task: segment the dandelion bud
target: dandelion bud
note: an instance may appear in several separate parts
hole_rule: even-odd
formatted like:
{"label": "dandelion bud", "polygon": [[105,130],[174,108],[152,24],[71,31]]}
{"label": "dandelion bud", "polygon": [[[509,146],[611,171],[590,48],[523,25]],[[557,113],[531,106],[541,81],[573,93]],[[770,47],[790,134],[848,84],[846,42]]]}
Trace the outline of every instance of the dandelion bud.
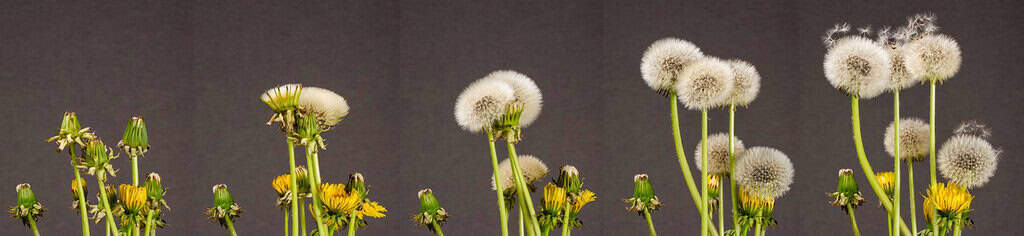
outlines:
{"label": "dandelion bud", "polygon": [[17,201],[18,205],[28,207],[38,203],[36,198],[32,190],[30,184],[24,183],[16,186],[17,197]]}
{"label": "dandelion bud", "polygon": [[362,174],[357,172],[350,175],[348,183],[345,186],[345,190],[351,193],[354,190],[364,194],[367,193],[367,189],[364,178]]}
{"label": "dandelion bud", "polygon": [[837,192],[848,193],[854,193],[859,192],[859,188],[855,179],[853,175],[853,171],[850,169],[843,169],[839,171],[839,183],[837,187]]}
{"label": "dandelion bud", "polygon": [[148,197],[154,199],[158,200],[162,200],[165,193],[165,189],[162,186],[161,178],[158,174],[154,172],[149,174],[145,183],[145,189],[146,187]]}
{"label": "dandelion bud", "polygon": [[[78,184],[79,186],[77,179],[72,179],[70,187],[70,191],[72,199],[76,201],[79,193]],[[88,195],[88,188],[86,183],[81,183],[81,186],[83,190],[84,188],[84,192],[81,193],[84,195]]]}
{"label": "dandelion bud", "polygon": [[216,220],[220,225],[226,227],[226,220],[237,218],[241,215],[241,209],[234,201],[227,189],[227,186],[223,184],[213,185],[212,191],[214,195],[214,207],[208,209],[207,214],[212,220]]}
{"label": "dandelion bud", "polygon": [[140,116],[133,117],[125,129],[125,131],[122,139],[117,145],[127,153],[134,156],[141,155],[148,151],[149,147],[147,130],[144,121]]}
{"label": "dandelion bud", "polygon": [[60,134],[71,133],[75,133],[82,129],[79,121],[75,112],[66,112],[65,113],[62,119],[61,125],[58,131]]}
{"label": "dandelion bud", "polygon": [[37,221],[41,215],[46,209],[37,201],[36,197],[32,191],[30,185],[26,183],[16,185],[17,199],[17,205],[10,208],[9,212],[12,217],[21,219],[21,220],[25,225],[29,225],[30,221],[29,220]]}
{"label": "dandelion bud", "polygon": [[580,192],[582,186],[582,182],[580,178],[578,170],[574,166],[568,165],[564,165],[561,169],[560,173],[555,182],[558,183],[558,186],[565,189],[569,193],[575,194]]}
{"label": "dandelion bud", "polygon": [[321,133],[321,129],[316,118],[312,116],[306,116],[301,118],[298,122],[298,128],[297,133],[300,138],[312,138],[317,136]]}
{"label": "dandelion bud", "polygon": [[864,201],[864,199],[860,192],[856,181],[853,175],[853,170],[849,169],[841,169],[839,172],[839,179],[836,192],[828,194],[828,196],[834,198],[830,202],[833,206],[840,207],[845,210],[847,208],[855,208],[861,205]]}
{"label": "dandelion bud", "polygon": [[82,128],[78,119],[74,112],[65,112],[61,122],[60,128],[58,130],[58,134],[46,140],[48,142],[55,142],[58,144],[57,151],[60,152],[70,145],[77,144],[81,146],[85,146],[84,140],[95,137],[92,133],[88,132],[91,128]]}
{"label": "dandelion bud", "polygon": [[634,190],[633,197],[625,200],[626,203],[631,205],[626,208],[630,211],[642,212],[643,211],[654,211],[660,208],[662,205],[656,196],[647,174],[639,174],[634,177]]}
{"label": "dandelion bud", "polygon": [[424,189],[418,192],[418,198],[420,199],[421,207],[421,212],[433,212],[441,208],[438,201],[429,188],[428,189]]}
{"label": "dandelion bud", "polygon": [[120,184],[118,193],[119,191],[118,199],[123,207],[126,209],[125,214],[132,215],[141,213],[146,205],[147,199],[147,188],[143,187],[131,186],[133,185]]}
{"label": "dandelion bud", "polygon": [[214,202],[216,207],[221,208],[228,208],[235,203],[231,195],[228,191],[227,186],[223,184],[220,184],[213,186],[212,191],[214,195]]}
{"label": "dandelion bud", "polygon": [[88,163],[90,161],[90,167],[97,167],[95,166],[108,163],[110,158],[109,152],[109,148],[99,139],[91,139],[86,147],[86,151],[85,155]]}
{"label": "dandelion bud", "polygon": [[876,174],[876,178],[880,186],[887,195],[891,198],[894,192],[895,184],[895,177],[893,172],[880,172]]}
{"label": "dandelion bud", "polygon": [[[298,193],[303,196],[312,197],[307,195],[311,194],[309,182],[309,175],[307,169],[303,166],[297,166],[295,169]],[[289,182],[290,185],[290,179]]]}
{"label": "dandelion bud", "polygon": [[[445,223],[448,217],[447,213],[440,205],[438,201],[432,192],[430,188],[419,191],[417,195],[420,201],[421,211],[413,217],[413,221],[422,226],[428,226],[435,223],[437,224],[441,224]],[[435,229],[431,227],[426,227],[432,231]]]}

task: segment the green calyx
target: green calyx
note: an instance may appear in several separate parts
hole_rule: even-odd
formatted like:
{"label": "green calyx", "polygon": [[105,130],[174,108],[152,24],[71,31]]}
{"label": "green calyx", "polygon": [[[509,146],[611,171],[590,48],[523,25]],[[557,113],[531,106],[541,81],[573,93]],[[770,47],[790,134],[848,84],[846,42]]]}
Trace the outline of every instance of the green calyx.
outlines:
{"label": "green calyx", "polygon": [[214,195],[214,203],[215,207],[224,209],[229,208],[235,203],[232,197],[228,191],[227,186],[223,184],[219,184],[214,186],[212,190]]}
{"label": "green calyx", "polygon": [[567,192],[571,194],[577,194],[581,191],[582,183],[579,172],[574,166],[566,165],[561,168],[559,176],[557,177],[555,181],[559,187],[566,189]]}
{"label": "green calyx", "polygon": [[48,142],[55,142],[58,144],[57,151],[62,151],[70,145],[77,144],[81,146],[85,146],[85,140],[94,138],[93,134],[89,132],[90,128],[82,128],[80,123],[75,113],[73,112],[66,112],[62,119],[60,128],[58,130],[58,134],[46,140]]}
{"label": "green calyx", "polygon": [[303,166],[297,166],[295,170],[296,175],[297,187],[299,195],[311,197],[311,191],[309,181],[309,175],[307,169]]}
{"label": "green calyx", "polygon": [[323,131],[317,119],[312,116],[304,116],[297,121],[297,127],[296,131],[291,139],[295,140],[298,144],[307,146],[308,149],[311,149],[315,152],[320,149],[325,149],[326,145],[324,140],[320,134]]}
{"label": "green calyx", "polygon": [[367,193],[367,189],[363,175],[360,172],[351,174],[347,184],[345,186],[345,190],[350,193],[354,190],[356,190],[363,194],[364,199],[368,192]]}
{"label": "green calyx", "polygon": [[645,174],[641,174],[634,177],[634,184],[635,184],[633,197],[642,200],[649,200],[654,198],[655,194],[652,186],[649,180],[649,177]]}
{"label": "green calyx", "polygon": [[34,221],[38,221],[45,209],[41,204],[39,204],[29,184],[25,183],[17,185],[16,190],[18,195],[17,198],[17,204],[9,209],[11,216],[15,218],[19,218],[23,224],[28,225]]}
{"label": "green calyx", "polygon": [[437,211],[441,207],[438,201],[429,188],[418,192],[418,196],[420,200],[421,212],[426,213],[432,213]]}
{"label": "green calyx", "polygon": [[223,184],[218,184],[213,187],[214,199],[214,207],[207,209],[207,215],[213,220],[217,221],[221,226],[226,227],[228,226],[228,219],[234,219],[240,217],[241,209],[234,201],[227,189],[227,186]]}
{"label": "green calyx", "polygon": [[856,181],[853,175],[853,171],[850,169],[843,169],[839,171],[839,182],[837,188],[837,192],[841,192],[843,193],[850,194],[860,192]]}
{"label": "green calyx", "polygon": [[162,199],[165,193],[165,189],[162,187],[162,183],[159,174],[155,173],[150,173],[147,178],[147,180],[145,183],[145,187],[147,190],[147,194],[149,198],[158,200]]}
{"label": "green calyx", "polygon": [[424,189],[418,192],[418,197],[420,200],[421,211],[413,216],[413,221],[419,225],[426,227],[432,231],[435,230],[430,225],[435,223],[440,225],[446,222],[448,215],[446,211],[441,207],[437,199],[433,194],[431,189]]}
{"label": "green calyx", "polygon": [[36,198],[34,194],[31,189],[31,185],[24,183],[17,185],[16,189],[18,198],[17,197],[17,202],[19,206],[29,207],[37,203],[38,203]]}
{"label": "green calyx", "polygon": [[111,176],[115,176],[115,171],[110,163],[111,159],[116,159],[118,156],[113,153],[113,150],[108,147],[98,138],[92,138],[85,147],[84,158],[81,163],[77,164],[78,167],[86,170],[87,174],[94,175],[102,181],[106,180],[108,174]]}
{"label": "green calyx", "polygon": [[845,211],[848,208],[855,208],[863,204],[864,199],[859,189],[856,181],[853,175],[853,171],[850,169],[843,169],[839,171],[839,179],[836,192],[827,194],[829,197],[833,198],[830,202],[834,207],[839,207]]}
{"label": "green calyx", "polygon": [[58,131],[59,134],[71,134],[78,133],[82,129],[79,121],[75,112],[66,112],[62,119],[61,125]]}
{"label": "green calyx", "polygon": [[132,118],[126,128],[122,139],[118,144],[125,152],[135,156],[141,155],[148,151],[149,147],[147,130],[144,122],[142,118],[138,116]]}
{"label": "green calyx", "polygon": [[524,108],[524,105],[520,103],[512,103],[507,106],[504,114],[497,120],[494,123],[490,129],[495,133],[495,137],[502,138],[514,143],[520,141],[522,138],[522,132],[519,126],[519,121]]}

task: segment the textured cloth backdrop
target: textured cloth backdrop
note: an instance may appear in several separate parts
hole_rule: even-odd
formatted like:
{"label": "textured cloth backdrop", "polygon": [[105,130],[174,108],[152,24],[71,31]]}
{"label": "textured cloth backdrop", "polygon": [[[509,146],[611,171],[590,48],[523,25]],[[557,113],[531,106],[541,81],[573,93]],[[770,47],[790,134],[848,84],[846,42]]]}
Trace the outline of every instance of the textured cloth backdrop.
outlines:
{"label": "textured cloth backdrop", "polygon": [[[39,225],[43,235],[76,235],[80,228],[76,212],[69,209],[71,172],[65,154],[58,154],[44,139],[55,134],[63,111],[77,111],[82,122],[111,144],[116,142],[132,114],[145,115],[153,149],[141,160],[141,173],[161,172],[172,209],[165,214],[170,225],[160,235],[224,235],[225,231],[202,215],[212,203],[211,185],[225,183],[245,212],[236,224],[240,235],[277,235],[283,233],[283,213],[275,206],[271,178],[287,170],[286,146],[277,128],[263,125],[271,111],[256,98],[265,90],[281,83],[298,82],[339,91],[351,103],[351,115],[327,137],[328,149],[320,155],[325,181],[338,182],[355,170],[365,174],[375,197],[389,208],[387,219],[374,219],[360,235],[430,235],[412,224],[409,217],[418,209],[417,190],[431,186],[452,217],[445,230],[450,235],[495,235],[498,219],[489,182],[491,173],[485,137],[461,131],[452,118],[453,104],[462,87],[496,69],[515,69],[534,78],[544,93],[545,107],[538,121],[526,131],[519,153],[540,156],[553,169],[570,162],[582,171],[586,186],[599,195],[583,212],[584,227],[574,235],[646,235],[644,219],[626,211],[622,199],[631,195],[633,174],[648,173],[666,206],[653,217],[662,235],[693,235],[699,231],[698,217],[684,187],[669,132],[668,99],[655,94],[640,80],[640,58],[647,45],[666,35],[690,40],[712,56],[745,59],[758,67],[764,82],[758,99],[737,113],[737,135],[749,146],[773,146],[788,154],[797,169],[793,189],[776,203],[779,225],[768,232],[774,235],[829,235],[849,232],[848,217],[827,203],[826,192],[835,191],[837,169],[854,168],[863,190],[868,188],[856,160],[850,131],[848,98],[829,86],[822,73],[822,33],[838,21],[878,26],[903,24],[906,16],[925,11],[935,12],[943,32],[955,36],[964,51],[962,71],[939,88],[937,125],[940,145],[960,121],[976,119],[993,127],[992,143],[1005,151],[993,182],[976,191],[973,235],[1023,235],[1024,190],[1012,181],[1023,178],[1020,140],[1024,80],[1020,2],[786,1],[653,4],[647,1],[466,2],[430,1],[302,1],[148,1],[96,2],[6,1],[0,4],[0,73],[3,107],[0,168],[0,204],[14,205],[14,185],[29,181],[42,203],[50,209]],[[889,170],[892,162],[882,148],[883,130],[891,119],[891,94],[862,103],[863,131],[868,154],[877,171]],[[866,190],[868,203],[857,212],[864,235],[882,235],[886,226],[874,195]],[[920,85],[902,93],[903,117],[927,117],[927,89]],[[699,113],[681,110],[684,145],[690,158],[699,136]],[[719,109],[710,114],[711,133],[726,130],[727,114]],[[130,183],[128,157],[112,163],[121,171],[111,183]],[[27,232],[16,220],[4,220],[0,235],[19,235]],[[923,192],[928,173],[924,163],[916,167],[918,193]],[[101,225],[92,225],[94,235],[103,233]],[[91,189],[97,188],[94,178],[86,177]]]}

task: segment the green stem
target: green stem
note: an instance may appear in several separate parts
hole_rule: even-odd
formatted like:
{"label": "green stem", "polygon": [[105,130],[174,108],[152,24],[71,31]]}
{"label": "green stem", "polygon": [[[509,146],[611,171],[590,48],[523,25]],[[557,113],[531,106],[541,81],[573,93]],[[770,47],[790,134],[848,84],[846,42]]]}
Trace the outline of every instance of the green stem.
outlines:
{"label": "green stem", "polygon": [[916,236],[918,232],[916,220],[916,210],[915,204],[916,204],[914,183],[913,158],[909,158],[905,161],[907,162],[908,192],[908,200],[910,213],[910,219],[912,230],[912,235]]}
{"label": "green stem", "polygon": [[236,232],[231,219],[230,217],[225,217],[224,219],[227,227],[229,231],[231,236],[237,236]]}
{"label": "green stem", "polygon": [[[307,179],[310,186],[310,190],[313,201],[312,214],[314,214],[314,219],[317,226],[317,231],[320,236],[327,236],[327,229],[326,225],[321,218],[321,200],[318,193],[320,184],[319,179],[315,173],[319,171],[319,166],[317,161],[318,153],[315,149],[309,148],[307,145],[306,156],[306,161],[310,168],[310,172],[315,174],[310,175]],[[299,202],[303,205],[300,212],[301,216],[301,225],[302,235],[307,235],[305,220],[305,207],[303,199],[299,198]]]}
{"label": "green stem", "polygon": [[110,222],[108,222],[104,221],[105,229],[106,229],[105,234],[107,236],[111,236],[111,231],[112,231]]}
{"label": "green stem", "polygon": [[[87,209],[86,208],[88,204],[84,195],[84,191],[78,191],[77,198],[78,198],[80,214],[82,231],[82,236],[89,236],[90,234]],[[84,183],[81,177],[78,169],[75,165],[75,160],[77,159],[75,151],[76,147],[76,144],[71,144],[69,148],[69,152],[71,157],[71,166],[73,170],[76,184],[76,187],[80,190],[84,189],[83,187]]]}
{"label": "green stem", "polygon": [[517,192],[521,198],[526,202],[526,211],[529,223],[530,229],[536,235],[540,235],[539,223],[538,222],[530,194],[524,177],[522,171],[519,166],[514,143],[510,141],[507,143],[510,161],[513,172],[513,175],[516,180],[518,187]]}
{"label": "green stem", "polygon": [[[702,109],[701,114],[701,159],[702,163],[701,174],[702,178],[701,189],[701,200],[702,208],[706,210],[710,210],[708,204],[709,197],[708,194],[708,174],[709,164],[707,156],[707,119],[708,121],[707,109]],[[710,218],[709,213],[705,212],[701,217],[703,218],[701,226],[701,231],[702,235],[708,235],[708,231],[711,219]]]}
{"label": "green stem", "polygon": [[504,189],[500,182],[501,178],[498,172],[498,161],[494,143],[495,141],[492,132],[488,129],[487,136],[489,141],[489,145],[491,157],[492,167],[494,178],[495,189],[497,195],[497,199],[499,211],[499,215],[500,231],[502,236],[508,236],[508,226],[507,219],[508,215],[507,210],[505,204]]}
{"label": "green stem", "polygon": [[[685,150],[682,145],[681,137],[678,118],[678,110],[675,92],[669,94],[670,106],[670,116],[676,155],[682,171],[685,183],[698,212],[701,216],[701,220],[708,224],[707,213],[701,201],[700,193],[697,189],[691,171],[690,172],[688,161],[685,155]],[[718,235],[716,231],[712,230],[712,235]]]}
{"label": "green stem", "polygon": [[[105,213],[106,220],[109,224],[113,225],[115,229],[117,228],[115,223],[111,209],[109,205],[108,197],[107,195],[105,186],[102,180],[98,177],[104,174],[99,172],[97,175],[97,182],[99,185],[101,199],[102,203],[101,204]],[[121,232],[114,230],[112,234],[115,236],[119,236]]]}
{"label": "green stem", "polygon": [[891,214],[889,214],[887,220],[887,235],[893,236],[894,234],[893,227],[893,223]]}
{"label": "green stem", "polygon": [[295,170],[296,169],[294,149],[294,143],[286,138],[286,141],[288,146],[289,158],[290,186],[291,201],[292,223],[293,226],[292,231],[292,236],[299,236],[299,221],[298,217],[299,215],[298,200],[297,178]]}
{"label": "green stem", "polygon": [[[899,126],[900,116],[900,90],[896,89],[893,94],[894,99],[894,103],[893,107],[894,111],[893,118],[894,133],[893,137],[894,141],[894,179],[893,208],[893,216],[892,220],[894,225],[900,225],[902,216],[900,212],[901,208],[901,196],[900,198],[901,187],[900,148],[900,130]],[[898,230],[894,230],[894,234],[898,234]]]}
{"label": "green stem", "polygon": [[569,219],[570,219],[570,203],[571,202],[567,201],[566,202],[564,210],[564,214],[562,227],[562,231],[561,235],[563,236],[567,236],[570,234],[570,230],[571,226]]}
{"label": "green stem", "polygon": [[284,211],[284,220],[285,236],[289,236],[289,221],[290,219],[288,211]]}
{"label": "green stem", "polygon": [[735,130],[734,126],[736,106],[735,104],[730,104],[729,111],[728,131],[729,133],[729,168],[730,195],[732,211],[732,215],[733,229],[738,230],[739,228],[738,212],[736,194],[737,189],[735,180],[731,174],[734,172],[735,164]]}
{"label": "green stem", "polygon": [[130,157],[132,168],[132,182],[133,186],[138,186],[139,182],[138,175],[138,159],[137,155],[130,155]]}
{"label": "green stem", "polygon": [[724,194],[720,193],[722,192],[720,191],[717,201],[719,205],[717,207],[719,215],[718,224],[719,222],[719,232],[725,232],[724,208]]}
{"label": "green stem", "polygon": [[[930,83],[929,117],[929,156],[930,186],[933,186],[937,184],[936,166],[936,153],[935,130],[935,118],[936,114],[935,110],[936,98],[936,79],[929,79]],[[932,227],[933,235],[937,235],[938,228],[936,223],[931,221]],[[933,215],[937,215],[934,209],[932,211]]]}
{"label": "green stem", "polygon": [[[883,207],[885,208],[888,213],[892,213],[893,204],[889,201],[888,196],[881,188],[877,180],[875,173],[867,159],[864,149],[860,130],[859,107],[859,99],[855,96],[851,96],[851,114],[853,138],[855,143],[855,147],[859,162],[866,177],[872,189],[875,193]],[[901,222],[898,226],[904,235],[910,235],[909,228]]]}
{"label": "green stem", "polygon": [[953,234],[955,236],[961,236],[961,233],[962,227],[960,223],[958,223],[954,225]]}
{"label": "green stem", "polygon": [[356,215],[356,211],[354,210],[350,212],[350,215],[348,227],[348,236],[354,236],[356,231],[356,229],[358,226]]}
{"label": "green stem", "polygon": [[299,200],[300,215],[301,235],[308,235],[306,227],[306,218],[305,211],[306,205],[304,202],[304,197],[301,197],[297,200]]}
{"label": "green stem", "polygon": [[437,236],[444,236],[444,234],[440,226],[437,222],[434,222],[431,224],[433,229]]}
{"label": "green stem", "polygon": [[518,219],[518,226],[519,230],[518,231],[520,236],[524,236],[526,235],[525,230],[525,222],[524,224],[525,218],[525,214],[522,206],[524,205],[520,199],[518,210],[519,210]]}
{"label": "green stem", "polygon": [[850,218],[850,220],[854,236],[860,236],[860,232],[858,226],[854,212],[852,208],[847,207],[847,209],[846,209]]}
{"label": "green stem", "polygon": [[647,209],[645,209],[641,212],[644,216],[647,223],[650,235],[651,236],[657,236],[655,229],[650,213]]}
{"label": "green stem", "polygon": [[38,236],[40,235],[37,228],[35,220],[30,213],[27,217],[28,217],[28,221],[30,228],[32,231],[34,236]]}
{"label": "green stem", "polygon": [[155,211],[151,209],[147,215],[146,222],[146,234],[147,236],[152,235],[155,229],[154,228],[154,215]]}

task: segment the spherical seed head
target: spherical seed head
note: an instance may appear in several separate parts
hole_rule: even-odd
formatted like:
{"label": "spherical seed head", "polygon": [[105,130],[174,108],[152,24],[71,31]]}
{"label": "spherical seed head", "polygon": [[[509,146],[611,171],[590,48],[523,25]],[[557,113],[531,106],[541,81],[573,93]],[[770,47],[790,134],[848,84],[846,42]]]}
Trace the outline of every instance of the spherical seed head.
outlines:
{"label": "spherical seed head", "polygon": [[[929,128],[928,124],[921,120],[916,118],[902,118],[900,121],[900,130],[899,135],[900,139],[899,158],[905,160],[909,159],[915,161],[923,160],[928,155],[929,149],[928,143],[929,137]],[[887,153],[891,156],[895,156],[894,149],[894,136],[895,128],[893,122],[886,129],[883,139],[883,143]]]}
{"label": "spherical seed head", "polygon": [[690,63],[704,56],[698,47],[687,41],[675,38],[664,38],[652,43],[644,53],[641,62],[641,73],[643,79],[649,87],[661,93],[674,91],[677,78]]}
{"label": "spherical seed head", "polygon": [[906,63],[906,55],[909,53],[906,46],[900,46],[896,48],[887,48],[891,61],[889,85],[888,83],[888,89],[893,90],[900,90],[908,88],[920,83],[919,82],[920,75],[912,74],[908,69]]}
{"label": "spherical seed head", "polygon": [[515,71],[507,70],[501,70],[490,73],[481,80],[493,80],[500,81],[507,84],[513,89],[516,102],[523,104],[523,110],[520,116],[519,123],[520,127],[526,127],[536,120],[540,113],[542,108],[542,95],[539,88],[533,80],[525,75]]}
{"label": "spherical seed head", "polygon": [[490,126],[504,114],[507,106],[515,101],[515,91],[511,86],[506,83],[494,80],[477,80],[468,86],[459,96],[456,101],[454,111],[455,118],[458,124],[464,129],[471,132],[478,132]]}
{"label": "spherical seed head", "polygon": [[733,59],[728,61],[734,75],[734,84],[732,92],[726,100],[725,104],[747,105],[753,101],[757,96],[759,92],[761,78],[758,72],[754,66],[747,62],[740,60]]}
{"label": "spherical seed head", "polygon": [[301,93],[299,94],[297,107],[304,115],[316,117],[320,125],[327,129],[334,126],[341,121],[344,117],[348,115],[350,107],[342,96],[330,90],[316,87],[303,87]]}
{"label": "spherical seed head", "polygon": [[775,199],[785,194],[789,189],[793,181],[794,173],[794,169],[790,160],[785,154],[778,150],[772,148],[762,147],[754,147],[746,150],[743,157],[736,163],[734,175],[738,184],[744,186],[749,192],[762,198]]}
{"label": "spherical seed head", "polygon": [[891,60],[885,48],[866,38],[858,36],[848,36],[836,41],[835,45],[829,49],[825,56],[823,65],[825,75],[831,85],[848,94],[862,98],[872,98],[882,93],[885,89],[891,73]]}
{"label": "spherical seed head", "polygon": [[267,104],[274,112],[282,112],[288,110],[295,109],[298,104],[298,100],[303,88],[301,84],[285,84],[268,90],[260,95],[260,100]]}
{"label": "spherical seed head", "polygon": [[[531,155],[518,155],[517,158],[519,167],[523,174],[524,178],[528,184],[541,178],[549,172],[548,167],[539,159]],[[499,163],[498,172],[499,178],[499,183],[504,190],[507,190],[513,188],[513,174],[510,159],[506,159]],[[492,176],[491,185],[492,191],[497,189],[495,185],[494,179]]]}
{"label": "spherical seed head", "polygon": [[[730,172],[729,167],[729,138],[727,133],[717,133],[712,135],[708,136],[708,161],[711,167],[708,171],[711,174],[724,174]],[[746,150],[742,141],[738,138],[734,138],[734,156],[737,162],[742,157],[745,150]],[[695,148],[694,159],[698,170],[703,170],[702,152],[703,142],[699,142]]]}
{"label": "spherical seed head", "polygon": [[957,42],[952,38],[948,36],[939,34],[928,34],[916,40],[914,40],[907,45],[906,63],[908,71],[912,74],[918,75],[923,79],[927,79],[944,80],[953,77],[958,71],[961,65],[961,51]]}
{"label": "spherical seed head", "polygon": [[977,188],[987,183],[994,174],[997,167],[999,151],[992,147],[993,146],[980,137],[968,135],[959,135],[951,138],[944,143],[938,153],[937,162],[940,173],[947,179],[968,188]]}
{"label": "spherical seed head", "polygon": [[709,57],[705,57],[695,61],[683,70],[676,82],[675,90],[679,99],[688,109],[697,110],[713,108],[722,105],[731,94],[734,86],[734,76],[733,71],[729,64],[719,59]]}
{"label": "spherical seed head", "polygon": [[18,205],[26,207],[30,207],[38,202],[37,200],[33,192],[32,192],[30,184],[26,183],[23,183],[16,186],[17,197],[17,201]]}

